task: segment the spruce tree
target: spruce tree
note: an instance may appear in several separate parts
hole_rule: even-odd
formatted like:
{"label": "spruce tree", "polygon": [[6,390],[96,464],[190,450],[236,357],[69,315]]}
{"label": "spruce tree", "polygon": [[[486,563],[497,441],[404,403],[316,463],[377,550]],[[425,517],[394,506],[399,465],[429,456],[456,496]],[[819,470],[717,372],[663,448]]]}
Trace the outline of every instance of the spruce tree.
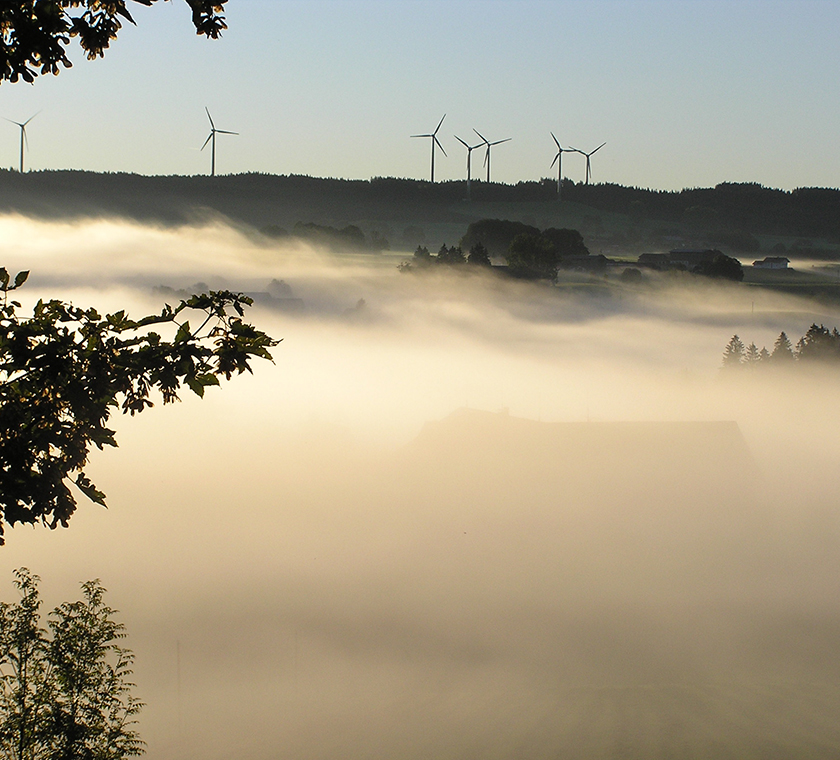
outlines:
{"label": "spruce tree", "polygon": [[792,344],[783,330],[779,335],[774,344],[773,351],[771,355],[771,359],[773,363],[784,364],[791,363],[795,360]]}
{"label": "spruce tree", "polygon": [[744,361],[746,350],[744,344],[736,333],[731,339],[724,350],[722,368],[727,370],[736,368],[741,366]]}

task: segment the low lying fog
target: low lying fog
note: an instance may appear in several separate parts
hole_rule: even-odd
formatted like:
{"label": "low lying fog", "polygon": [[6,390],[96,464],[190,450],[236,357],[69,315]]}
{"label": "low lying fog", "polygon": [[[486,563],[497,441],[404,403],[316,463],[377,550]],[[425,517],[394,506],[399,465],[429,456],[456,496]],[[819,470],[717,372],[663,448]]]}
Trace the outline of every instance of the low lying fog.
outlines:
{"label": "low lying fog", "polygon": [[769,349],[782,329],[795,341],[814,322],[840,326],[838,312],[805,300],[688,277],[652,278],[641,288],[579,276],[557,288],[456,272],[400,274],[398,255],[340,255],[277,245],[220,224],[174,230],[107,221],[61,225],[0,216],[1,266],[33,271],[20,300],[56,297],[140,317],[198,283],[255,294],[249,319],[282,341],[269,362],[198,399],[185,392],[182,403],[115,420],[120,448],[94,454],[89,473],[108,496],[108,511],[83,501],[68,530],[14,528],[0,551],[4,600],[12,600],[11,570],[24,564],[40,575],[48,608],[76,593],[79,581],[100,577],[127,628],[136,659],[137,694],[148,703],[140,722],[151,760],[190,758],[479,757],[833,757],[840,742],[840,608],[838,604],[840,403],[837,376],[760,374],[725,381],[717,369],[732,334]]}

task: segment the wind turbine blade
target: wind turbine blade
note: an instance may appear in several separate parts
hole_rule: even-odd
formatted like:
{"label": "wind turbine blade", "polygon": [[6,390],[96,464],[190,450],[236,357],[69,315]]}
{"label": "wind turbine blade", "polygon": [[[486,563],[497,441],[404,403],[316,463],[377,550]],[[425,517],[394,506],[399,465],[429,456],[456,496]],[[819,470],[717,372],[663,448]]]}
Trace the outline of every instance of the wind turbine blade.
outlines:
{"label": "wind turbine blade", "polygon": [[489,144],[487,140],[478,130],[474,129],[474,132],[480,137],[483,142],[482,144]]}
{"label": "wind turbine blade", "polygon": [[206,107],[204,107],[211,125],[211,128],[215,130],[215,126],[211,116],[210,117],[209,109]]}
{"label": "wind turbine blade", "polygon": [[570,152],[577,152],[581,154],[582,155],[586,155],[584,152],[576,148],[574,148],[570,146],[569,151]]}
{"label": "wind turbine blade", "polygon": [[554,168],[553,167],[558,160],[560,156],[560,152],[558,152],[555,156],[550,166],[550,168]]}
{"label": "wind turbine blade", "polygon": [[22,127],[22,135],[25,147],[25,148],[28,152],[29,149],[28,144],[28,137],[25,130],[25,127]]}
{"label": "wind turbine blade", "polygon": [[34,119],[40,112],[41,111],[37,112],[24,122],[21,126],[24,127]]}
{"label": "wind turbine blade", "polygon": [[9,119],[5,117],[3,117],[4,119],[5,120],[16,125],[20,127],[23,127],[24,125],[20,123]]}
{"label": "wind turbine blade", "polygon": [[415,135],[410,135],[411,138],[421,138],[434,137],[434,135],[432,134],[417,134]]}
{"label": "wind turbine blade", "polygon": [[446,114],[444,114],[436,128],[432,134],[436,135],[442,124],[446,116]]}
{"label": "wind turbine blade", "polygon": [[433,135],[432,138],[437,145],[443,153],[444,155],[448,157],[445,150],[442,146],[437,137]]}
{"label": "wind turbine blade", "polygon": [[554,141],[558,148],[558,152],[563,150],[561,145],[557,139],[553,132],[550,133]]}
{"label": "wind turbine blade", "polygon": [[210,141],[213,136],[213,131],[211,131],[211,132],[208,136],[205,142],[200,149],[200,150],[204,151],[203,150]]}
{"label": "wind turbine blade", "polygon": [[222,130],[214,130],[218,133],[234,135],[239,135],[239,133],[230,131]]}
{"label": "wind turbine blade", "polygon": [[490,143],[490,145],[497,145],[511,140],[513,138],[505,138],[505,139],[493,142],[494,143]]}
{"label": "wind turbine blade", "polygon": [[456,140],[458,140],[463,146],[469,150],[467,151],[471,150],[470,146],[462,139],[456,135],[454,135]]}
{"label": "wind turbine blade", "polygon": [[600,145],[588,155],[592,155],[593,154],[602,148],[607,143],[605,142]]}

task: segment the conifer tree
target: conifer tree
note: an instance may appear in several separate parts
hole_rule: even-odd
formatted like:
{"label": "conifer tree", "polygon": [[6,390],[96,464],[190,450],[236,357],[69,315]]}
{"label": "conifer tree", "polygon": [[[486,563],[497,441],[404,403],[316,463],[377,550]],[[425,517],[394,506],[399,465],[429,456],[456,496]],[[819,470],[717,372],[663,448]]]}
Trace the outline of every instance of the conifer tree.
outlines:
{"label": "conifer tree", "polygon": [[792,344],[783,330],[779,335],[774,344],[773,350],[771,358],[774,363],[782,364],[791,363],[795,360]]}
{"label": "conifer tree", "polygon": [[467,262],[472,265],[491,266],[491,261],[487,249],[480,240],[470,248]]}
{"label": "conifer tree", "polygon": [[746,351],[744,344],[736,333],[731,339],[725,348],[723,357],[722,368],[727,370],[740,367],[744,360]]}
{"label": "conifer tree", "polygon": [[743,360],[745,365],[751,368],[755,367],[760,360],[760,354],[759,350],[754,342],[751,342],[744,352]]}

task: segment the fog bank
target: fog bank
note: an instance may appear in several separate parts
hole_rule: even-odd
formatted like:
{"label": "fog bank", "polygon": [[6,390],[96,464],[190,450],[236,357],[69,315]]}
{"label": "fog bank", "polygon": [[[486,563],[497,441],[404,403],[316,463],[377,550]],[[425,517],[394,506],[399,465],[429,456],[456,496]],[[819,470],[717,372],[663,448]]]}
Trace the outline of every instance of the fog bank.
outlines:
{"label": "fog bank", "polygon": [[164,230],[115,222],[50,224],[0,217],[3,265],[33,271],[22,298],[57,297],[140,316],[198,282],[261,294],[282,279],[302,309],[260,297],[248,317],[282,342],[268,363],[199,399],[115,420],[120,448],[94,454],[90,474],[108,496],[109,510],[82,502],[67,531],[14,528],[2,553],[4,574],[23,564],[40,574],[49,606],[74,594],[79,580],[101,577],[129,630],[149,758],[386,756],[420,757],[601,756],[831,757],[840,739],[840,610],[836,601],[840,527],[836,502],[840,396],[834,374],[743,376],[727,382],[717,370],[731,334],[770,348],[780,330],[797,337],[813,322],[840,323],[823,305],[751,289],[673,277],[638,288],[585,279],[559,289],[444,271],[424,277],[398,273],[399,255],[332,255],[304,247],[282,248],[221,225]]}

